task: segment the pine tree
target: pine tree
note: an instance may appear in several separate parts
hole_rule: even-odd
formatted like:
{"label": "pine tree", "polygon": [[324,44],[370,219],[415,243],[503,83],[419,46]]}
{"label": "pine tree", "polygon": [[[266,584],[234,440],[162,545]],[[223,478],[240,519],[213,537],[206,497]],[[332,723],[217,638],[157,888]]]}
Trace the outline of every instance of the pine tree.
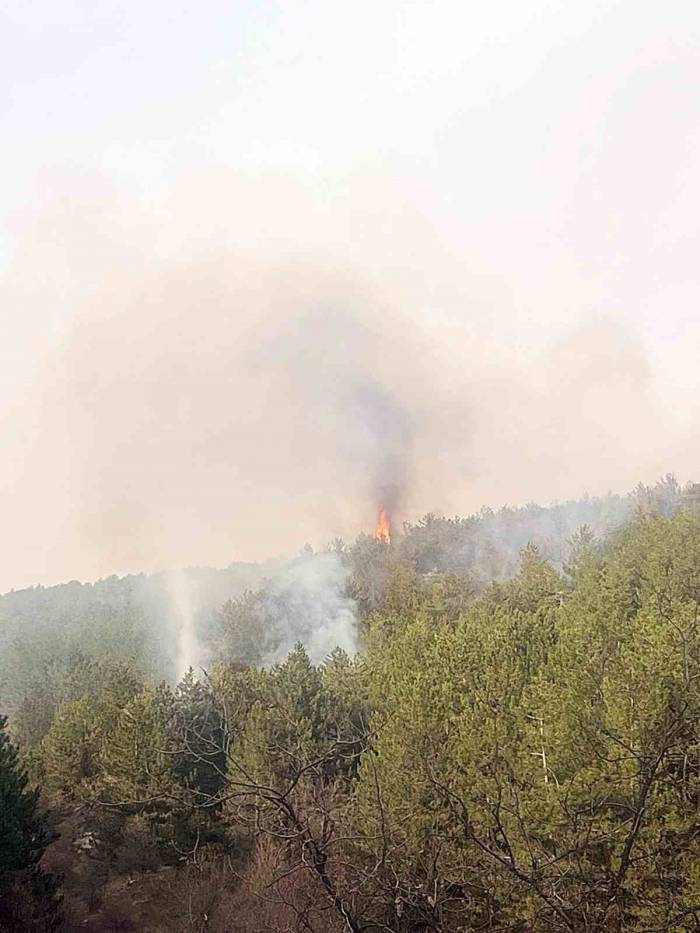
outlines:
{"label": "pine tree", "polygon": [[28,777],[19,760],[18,752],[6,732],[7,717],[0,716],[0,932],[7,933],[11,931],[49,931],[56,928],[58,904],[56,893],[56,880],[39,869],[39,862],[46,848],[53,839],[46,813],[41,812],[38,806],[39,791],[28,788]]}
{"label": "pine tree", "polygon": [[10,871],[32,867],[37,864],[51,837],[46,821],[46,816],[38,812],[38,791],[27,789],[28,779],[19,762],[17,750],[11,742],[5,730],[7,719],[0,715],[0,874]]}

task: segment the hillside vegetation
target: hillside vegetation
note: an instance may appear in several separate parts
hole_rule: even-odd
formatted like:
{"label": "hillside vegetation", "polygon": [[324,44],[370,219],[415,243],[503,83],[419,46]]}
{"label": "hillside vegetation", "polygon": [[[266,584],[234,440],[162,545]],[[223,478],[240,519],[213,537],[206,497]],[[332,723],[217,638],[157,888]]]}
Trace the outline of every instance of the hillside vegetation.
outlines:
{"label": "hillside vegetation", "polygon": [[[270,652],[284,643],[269,606],[292,597],[263,572],[229,580],[230,590],[200,587],[199,636],[207,652],[206,667],[172,681],[164,604],[156,611],[135,595],[154,585],[147,577],[10,593],[0,602],[4,699],[12,718],[0,733],[0,787],[6,812],[22,810],[14,838],[35,836],[35,848],[0,857],[0,889],[6,893],[0,929],[164,931],[339,931],[685,931],[700,926],[700,734],[700,515],[678,485],[667,479],[653,489],[543,509],[534,506],[452,520],[429,516],[387,545],[364,536],[348,546],[337,540],[327,551],[346,569],[344,598],[355,606],[357,655],[336,649],[315,664],[301,642],[272,664]],[[45,820],[25,774],[42,789]],[[292,562],[294,568],[316,558],[307,552]]]}

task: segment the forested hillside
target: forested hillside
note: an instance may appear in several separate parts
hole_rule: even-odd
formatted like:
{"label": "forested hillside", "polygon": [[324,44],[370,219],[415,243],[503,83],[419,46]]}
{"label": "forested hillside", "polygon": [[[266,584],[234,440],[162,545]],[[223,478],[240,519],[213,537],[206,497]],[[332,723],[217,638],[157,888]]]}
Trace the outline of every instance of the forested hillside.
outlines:
{"label": "forested hillside", "polygon": [[[167,591],[159,578],[126,578],[7,594],[1,599],[2,697],[12,718],[0,735],[0,787],[5,825],[13,825],[12,848],[0,848],[1,930],[250,931],[444,931],[694,930],[700,923],[700,884],[697,815],[700,804],[700,518],[692,492],[667,479],[651,489],[546,508],[505,509],[458,520],[428,516],[388,544],[366,536],[275,566],[198,572],[198,637],[206,647],[207,666],[173,679]],[[359,650],[317,652],[337,632]],[[287,644],[300,631],[306,644]],[[41,802],[28,788],[41,786]]]}
{"label": "forested hillside", "polygon": [[177,623],[182,609],[177,603],[178,587],[185,586],[192,599],[189,609],[199,622],[228,599],[260,584],[272,566],[237,563],[223,570],[195,568],[177,574],[167,573],[108,578],[94,583],[71,582],[56,586],[13,591],[0,596],[0,702],[11,709],[37,685],[44,687],[63,671],[70,658],[77,652],[93,657],[109,656],[126,659],[140,670],[170,677],[175,676]]}
{"label": "forested hillside", "polygon": [[[95,583],[72,583],[10,592],[0,596],[0,701],[9,711],[38,685],[44,687],[58,675],[76,652],[96,658],[106,655],[126,660],[143,672],[170,678],[177,676],[176,649],[178,623],[184,610],[190,614],[204,649],[202,660],[207,661],[219,651],[245,653],[241,645],[233,646],[230,638],[220,639],[222,622],[219,612],[229,600],[236,601],[225,610],[230,628],[232,614],[253,627],[285,623],[277,619],[248,619],[264,581],[276,581],[285,565],[278,560],[259,564],[234,563],[222,570],[195,568],[174,573],[106,578]],[[506,579],[515,572],[522,547],[535,542],[546,559],[559,568],[566,559],[572,534],[585,523],[597,537],[605,537],[628,520],[637,508],[650,509],[669,516],[684,503],[684,492],[671,476],[652,487],[640,486],[628,496],[610,495],[542,507],[533,504],[520,508],[487,509],[464,519],[428,515],[420,522],[404,526],[404,535],[396,537],[390,556],[377,551],[372,539],[361,539],[348,546],[336,540],[328,550],[341,556],[351,575],[348,591],[364,613],[377,607],[383,597],[387,562],[410,564],[420,576],[434,572],[465,576],[476,589],[495,579]],[[253,632],[251,645],[260,657],[264,653],[259,631]]]}

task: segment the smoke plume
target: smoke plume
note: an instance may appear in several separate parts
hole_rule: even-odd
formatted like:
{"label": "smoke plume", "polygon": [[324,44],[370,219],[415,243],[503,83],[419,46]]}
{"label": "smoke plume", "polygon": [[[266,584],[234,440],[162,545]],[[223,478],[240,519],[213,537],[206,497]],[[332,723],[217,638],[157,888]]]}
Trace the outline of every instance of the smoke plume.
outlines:
{"label": "smoke plume", "polygon": [[197,604],[196,586],[191,577],[181,570],[173,570],[166,573],[167,590],[170,597],[172,618],[174,623],[174,636],[177,644],[175,673],[179,678],[191,668],[198,669],[202,659],[202,651],[198,639],[195,615]]}
{"label": "smoke plume", "polygon": [[[219,564],[294,552],[304,540],[317,546],[373,528],[378,508],[389,508],[395,522],[435,511],[464,514],[486,504],[545,501],[651,481],[669,469],[692,471],[660,398],[643,339],[621,316],[572,305],[562,322],[544,331],[518,320],[500,281],[469,267],[445,248],[399,188],[356,178],[328,221],[315,199],[291,180],[269,184],[222,173],[207,178],[187,177],[160,199],[145,203],[126,188],[64,177],[51,182],[65,197],[47,199],[30,222],[25,217],[2,293],[2,305],[16,311],[14,374],[6,415],[7,454],[2,463],[5,488],[12,490],[4,520],[15,530],[3,558],[3,587],[188,565]],[[392,217],[391,231],[372,226],[371,218]]]}
{"label": "smoke plume", "polygon": [[264,662],[269,664],[284,658],[297,641],[303,643],[312,662],[317,664],[323,661],[334,648],[339,647],[352,656],[358,651],[355,602],[346,595],[345,588],[349,571],[334,552],[303,556],[289,563],[263,590],[262,605],[264,628],[270,647]]}

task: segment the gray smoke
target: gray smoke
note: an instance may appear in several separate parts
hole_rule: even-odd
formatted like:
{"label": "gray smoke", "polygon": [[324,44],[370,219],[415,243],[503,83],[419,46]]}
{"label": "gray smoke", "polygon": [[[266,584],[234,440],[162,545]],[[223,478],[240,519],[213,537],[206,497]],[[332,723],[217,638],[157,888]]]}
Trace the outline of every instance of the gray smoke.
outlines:
{"label": "gray smoke", "polygon": [[369,465],[368,479],[375,496],[378,508],[386,509],[394,521],[402,505],[412,452],[411,447],[412,438],[411,415],[388,389],[375,382],[368,381],[359,385],[352,401],[353,411],[349,412],[352,422],[362,424],[365,430],[366,448],[362,449],[360,461]]}
{"label": "gray smoke", "polygon": [[[387,313],[382,327],[371,324],[369,296],[364,310],[352,293],[338,298],[323,310],[310,310],[281,322],[279,333],[261,343],[254,357],[268,386],[280,383],[276,394],[293,408],[294,423],[304,440],[298,455],[313,451],[310,461],[318,461],[326,472],[332,464],[332,474],[319,477],[321,484],[334,481],[340,494],[348,490],[372,509],[386,508],[394,515],[402,503],[411,464],[413,432],[422,415],[406,392],[405,379],[398,378],[390,361],[405,354],[411,356],[413,349],[405,331],[386,332],[397,323],[396,313]],[[414,369],[415,376],[420,379],[420,370]]]}

